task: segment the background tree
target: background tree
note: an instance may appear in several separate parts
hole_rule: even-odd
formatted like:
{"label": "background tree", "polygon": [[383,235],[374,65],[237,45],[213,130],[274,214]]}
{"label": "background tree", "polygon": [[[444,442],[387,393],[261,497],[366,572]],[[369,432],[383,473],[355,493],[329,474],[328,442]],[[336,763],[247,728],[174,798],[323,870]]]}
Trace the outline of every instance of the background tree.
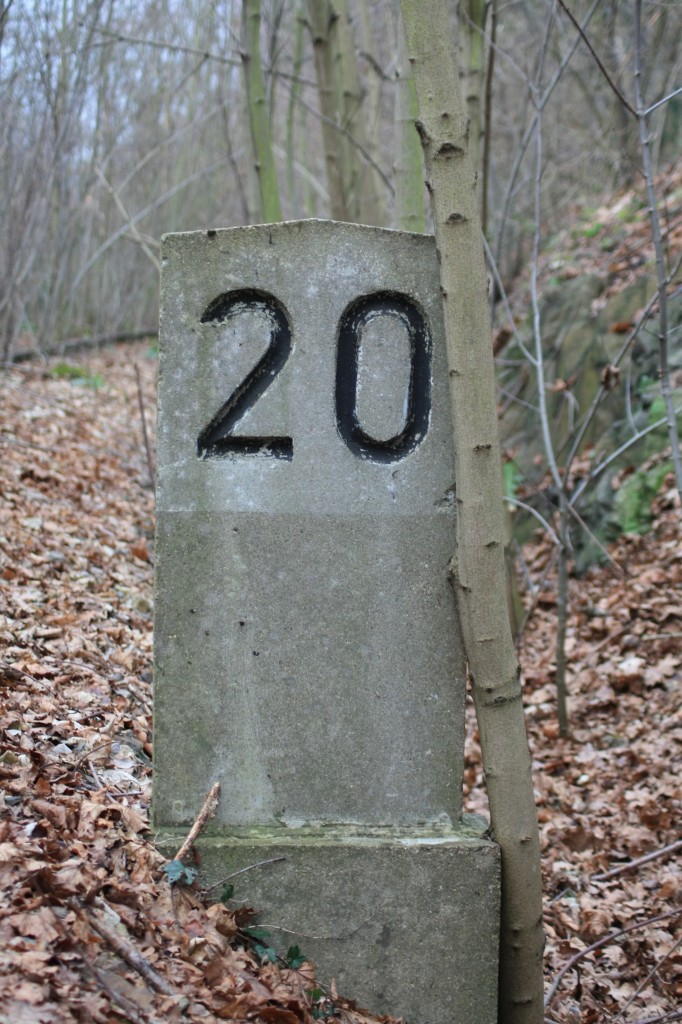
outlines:
{"label": "background tree", "polygon": [[270,125],[270,114],[267,108],[262,72],[260,44],[261,30],[261,0],[244,0],[242,20],[244,35],[242,58],[245,70],[245,85],[252,142],[255,160],[254,166],[260,200],[259,211],[263,223],[280,221],[282,216],[277,175],[273,152]]}
{"label": "background tree", "polygon": [[[45,348],[74,335],[135,330],[154,326],[158,275],[139,240],[157,241],[164,231],[255,220],[258,195],[242,65],[243,3],[219,0],[210,5],[99,0],[15,2],[3,6],[0,40],[0,95],[5,113],[0,130],[0,166],[5,187],[0,198],[0,331],[6,359],[17,342]],[[259,38],[263,85],[284,218],[309,213],[395,225],[403,222],[404,201],[393,196],[409,159],[403,134],[394,127],[399,90],[397,0],[303,4],[303,0],[261,0]],[[508,282],[530,254],[534,210],[531,142],[538,52],[545,53],[543,159],[550,173],[543,175],[540,204],[544,235],[560,231],[569,204],[588,206],[598,193],[623,183],[623,159],[631,165],[639,149],[635,127],[616,151],[611,130],[617,99],[565,16],[558,13],[545,46],[541,14],[550,4],[508,6],[481,21],[480,5],[462,4],[463,49],[471,55],[472,101],[480,104],[481,56],[485,57],[482,122],[488,219],[487,234],[503,281]],[[682,59],[675,44],[680,28],[679,7],[645,3],[642,12],[644,51],[641,88],[651,103],[675,90]],[[571,10],[588,27],[611,77],[631,83],[634,24],[629,6],[577,0]],[[682,97],[676,95],[648,115],[653,172],[679,148]],[[95,173],[98,166],[111,191]]]}

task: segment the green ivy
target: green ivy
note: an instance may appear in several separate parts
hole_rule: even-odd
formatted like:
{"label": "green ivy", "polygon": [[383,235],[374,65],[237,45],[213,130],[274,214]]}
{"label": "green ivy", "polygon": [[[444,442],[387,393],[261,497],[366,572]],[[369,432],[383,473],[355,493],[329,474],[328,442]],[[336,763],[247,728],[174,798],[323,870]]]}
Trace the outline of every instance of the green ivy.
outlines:
{"label": "green ivy", "polygon": [[171,885],[178,884],[192,885],[197,877],[198,872],[193,868],[185,866],[180,860],[174,860],[166,864],[163,869],[167,876]]}
{"label": "green ivy", "polygon": [[307,959],[302,953],[298,945],[294,945],[288,948],[286,956],[286,960],[290,969],[299,969]]}
{"label": "green ivy", "polygon": [[651,505],[659,490],[665,476],[671,468],[672,463],[668,461],[647,469],[638,469],[624,480],[616,495],[615,502],[615,513],[621,532],[642,534],[647,532],[651,525],[652,516]]}

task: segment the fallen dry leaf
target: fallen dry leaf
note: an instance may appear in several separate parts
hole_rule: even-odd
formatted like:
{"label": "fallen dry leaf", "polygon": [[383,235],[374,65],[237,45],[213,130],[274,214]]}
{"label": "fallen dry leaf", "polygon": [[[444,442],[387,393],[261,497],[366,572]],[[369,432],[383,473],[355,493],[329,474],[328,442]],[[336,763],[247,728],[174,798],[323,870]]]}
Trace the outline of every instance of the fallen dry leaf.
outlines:
{"label": "fallen dry leaf", "polygon": [[[138,344],[81,357],[106,383],[98,391],[53,378],[41,365],[5,370],[1,385],[0,572],[3,617],[0,621],[0,783],[0,948],[0,1009],[12,1024],[108,1024],[126,1014],[141,1024],[156,1021],[266,1020],[266,1024],[312,1024],[314,1019],[360,1024],[382,1022],[338,995],[334,986],[315,1001],[315,968],[260,962],[242,933],[255,912],[245,905],[206,907],[197,892],[171,893],[160,856],[150,841],[148,810],[150,796],[153,503],[139,421],[134,363],[139,363],[148,427],[152,431],[156,364]],[[595,568],[572,582],[567,644],[572,737],[560,740],[554,708],[556,581],[550,566],[551,544],[539,535],[524,547],[525,565],[541,592],[523,639],[524,692],[541,830],[546,906],[548,983],[569,959],[606,935],[608,940],[565,977],[550,1016],[560,1024],[607,1024],[651,974],[629,1010],[630,1021],[678,1010],[682,996],[682,957],[673,948],[682,928],[682,914],[625,934],[622,929],[672,911],[682,901],[678,852],[629,869],[632,859],[663,850],[679,838],[679,809],[682,802],[682,627],[682,542],[674,486],[667,480],[655,505],[651,535],[621,538],[611,552],[627,572]],[[475,717],[467,699],[465,810],[487,813]],[[104,914],[108,927],[161,978],[173,994],[156,991],[92,928],[92,908]],[[640,228],[635,223],[618,251],[609,256],[626,284],[637,271],[625,250]],[[627,869],[601,882],[593,877],[616,867]],[[562,278],[584,270],[565,266]],[[246,880],[238,896],[249,900]]]}

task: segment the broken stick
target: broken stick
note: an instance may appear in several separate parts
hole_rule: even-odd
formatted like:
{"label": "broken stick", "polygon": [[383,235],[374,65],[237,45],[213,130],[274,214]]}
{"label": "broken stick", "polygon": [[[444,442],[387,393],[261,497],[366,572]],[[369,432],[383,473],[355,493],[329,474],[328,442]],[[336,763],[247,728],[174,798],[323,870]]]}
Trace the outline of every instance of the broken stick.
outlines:
{"label": "broken stick", "polygon": [[[101,916],[92,907],[83,907],[77,899],[70,899],[66,901],[70,907],[78,913],[84,913],[90,926],[107,944],[118,956],[142,977],[151,989],[164,995],[176,997],[180,995],[165,979],[161,977],[142,955],[128,940],[104,923]],[[98,899],[97,903],[107,907],[102,900]]]}
{"label": "broken stick", "polygon": [[212,787],[205,799],[199,814],[185,840],[176,854],[174,860],[181,861],[187,856],[196,841],[209,818],[215,814],[218,803],[220,791],[220,783],[216,782]]}

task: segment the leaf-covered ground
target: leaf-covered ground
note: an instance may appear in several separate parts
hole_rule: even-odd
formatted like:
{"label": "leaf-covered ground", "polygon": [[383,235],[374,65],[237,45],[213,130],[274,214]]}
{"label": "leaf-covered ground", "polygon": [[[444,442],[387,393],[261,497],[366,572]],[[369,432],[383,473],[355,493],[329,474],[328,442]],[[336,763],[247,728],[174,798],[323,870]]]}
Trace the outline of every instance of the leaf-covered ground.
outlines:
{"label": "leaf-covered ground", "polygon": [[[618,566],[591,570],[587,576],[571,582],[571,612],[567,643],[571,739],[559,739],[554,690],[555,591],[552,574],[538,590],[536,610],[528,623],[520,652],[541,833],[547,942],[546,968],[549,994],[560,971],[575,956],[578,962],[563,977],[547,1010],[547,1019],[562,1022],[662,1021],[682,1018],[682,833],[680,813],[682,790],[682,536],[679,505],[670,476],[656,502],[653,532],[646,537],[626,536],[610,550]],[[483,803],[482,772],[472,716],[466,774],[470,807],[480,810]],[[551,557],[550,548],[540,541],[525,550],[532,576],[539,582]],[[651,853],[653,860],[625,869],[628,864]]]}
{"label": "leaf-covered ground", "polygon": [[[272,962],[255,948],[244,903],[204,905],[197,890],[169,882],[168,866],[154,848],[146,817],[150,792],[153,497],[141,427],[136,364],[149,432],[153,432],[156,361],[143,344],[75,357],[68,366],[34,364],[3,372],[0,382],[0,511],[2,604],[0,622],[0,788],[0,1024],[50,1024],[58,1022],[262,1021],[266,1024],[295,1024],[329,1017],[349,1023],[373,1020],[336,995],[319,989],[312,968],[292,950],[289,963]],[[654,530],[647,538],[627,537],[611,550],[617,564],[573,583],[568,647],[573,736],[559,740],[553,694],[554,594],[552,574],[539,586],[522,648],[528,725],[533,753],[544,859],[548,987],[557,987],[546,1016],[554,1022],[666,1021],[682,1018],[682,894],[680,887],[682,548],[678,507],[669,480],[657,500]],[[473,717],[470,713],[465,786],[467,809],[485,808]],[[541,537],[524,550],[532,581],[539,585],[552,552]],[[648,854],[655,858],[627,868],[629,862]]]}

